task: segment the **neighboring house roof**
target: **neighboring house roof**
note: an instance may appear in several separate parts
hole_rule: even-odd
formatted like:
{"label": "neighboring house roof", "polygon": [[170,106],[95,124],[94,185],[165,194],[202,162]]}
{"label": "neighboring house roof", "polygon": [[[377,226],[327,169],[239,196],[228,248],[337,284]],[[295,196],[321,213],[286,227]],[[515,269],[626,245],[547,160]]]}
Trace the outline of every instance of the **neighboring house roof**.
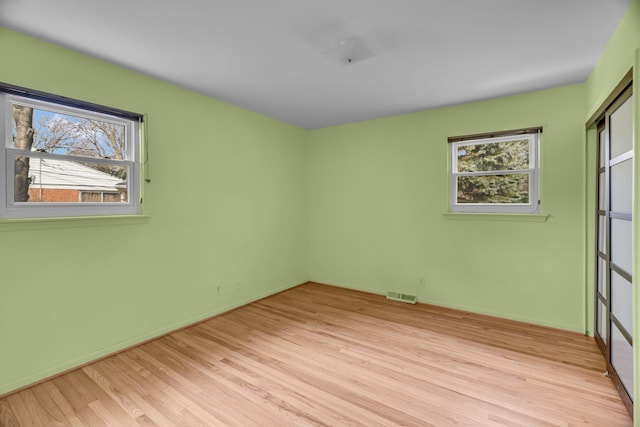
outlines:
{"label": "neighboring house roof", "polygon": [[43,159],[30,157],[29,175],[31,178],[30,188],[63,189],[76,189],[82,191],[109,191],[114,192],[120,190],[126,189],[126,184],[122,179],[73,161],[64,161],[53,159]]}

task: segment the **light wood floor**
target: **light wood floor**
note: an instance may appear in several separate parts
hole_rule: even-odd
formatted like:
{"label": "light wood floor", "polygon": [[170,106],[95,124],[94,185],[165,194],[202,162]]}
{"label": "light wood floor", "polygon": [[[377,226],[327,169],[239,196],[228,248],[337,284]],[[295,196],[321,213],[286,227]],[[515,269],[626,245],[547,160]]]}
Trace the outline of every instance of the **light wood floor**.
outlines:
{"label": "light wood floor", "polygon": [[558,426],[563,425],[628,426],[632,423],[610,380],[603,375],[604,362],[592,339],[575,334],[420,304],[414,306],[387,301],[383,297],[315,284],[306,284],[96,363],[0,400],[0,426],[53,426],[62,425],[93,426],[147,425],[168,426],[299,426],[312,425],[417,426],[482,425],[509,426]]}

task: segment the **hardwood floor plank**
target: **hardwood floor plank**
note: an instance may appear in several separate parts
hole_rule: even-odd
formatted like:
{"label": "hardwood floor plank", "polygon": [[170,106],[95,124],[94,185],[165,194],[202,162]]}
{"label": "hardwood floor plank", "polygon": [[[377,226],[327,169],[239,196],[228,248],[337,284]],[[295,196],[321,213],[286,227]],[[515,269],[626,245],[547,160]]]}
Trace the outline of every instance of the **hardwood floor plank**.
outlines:
{"label": "hardwood floor plank", "polygon": [[97,402],[90,403],[89,406],[100,415],[95,409],[97,407],[105,410],[112,414],[116,413],[121,416],[117,417],[122,420],[121,424],[133,425],[137,424],[134,420],[144,417],[144,413],[137,406],[127,395],[122,393],[113,383],[104,376],[93,366],[88,366],[81,369],[95,384],[101,388],[108,397],[108,399],[102,398],[103,402],[114,403],[107,408],[102,402],[100,405],[92,405]]}
{"label": "hardwood floor plank", "polygon": [[34,411],[24,405],[24,401],[25,401],[23,393],[19,393],[17,394],[8,396],[6,400],[11,412],[14,416],[13,420],[16,420],[18,426],[23,425],[29,425],[38,426],[38,420],[34,416]]}
{"label": "hardwood floor plank", "polygon": [[144,424],[148,424],[162,426],[172,426],[181,420],[177,419],[166,418],[162,411],[162,405],[154,405],[151,401],[150,393],[162,394],[162,389],[153,385],[142,375],[137,371],[131,369],[132,362],[122,360],[120,354],[116,360],[108,359],[94,365],[94,369],[102,376],[109,379],[110,383],[116,388],[123,397],[117,398],[120,400],[126,399],[131,401],[142,414],[137,416],[136,420],[145,419]]}
{"label": "hardwood floor plank", "polygon": [[60,426],[65,425],[65,418],[64,416],[55,403],[49,396],[37,389],[29,389],[17,396],[22,402],[24,410],[29,410],[33,419],[32,425]]}
{"label": "hardwood floor plank", "polygon": [[47,420],[47,425],[56,426],[68,425],[66,417],[56,402],[54,398],[48,391],[46,387],[33,387],[31,390],[37,400],[37,404],[29,404],[28,407],[35,411],[43,410],[45,415],[41,417]]}
{"label": "hardwood floor plank", "polygon": [[10,405],[7,397],[6,399],[0,400],[0,426],[7,427],[16,427],[20,425],[20,422],[18,417],[15,413],[11,405]]}
{"label": "hardwood floor plank", "polygon": [[423,304],[409,305],[387,300],[383,297],[319,284],[309,283],[238,309],[0,399],[0,427],[40,426],[359,426],[439,426],[462,425],[485,426],[563,426],[588,424],[598,426],[629,426],[633,425],[610,380],[604,376],[604,361],[593,339],[579,334]]}
{"label": "hardwood floor plank", "polygon": [[112,404],[110,408],[104,403],[104,400],[97,400],[90,403],[89,407],[93,413],[107,425],[111,426],[136,427],[140,425],[132,419],[126,416],[122,416],[121,414],[117,414],[112,411]]}
{"label": "hardwood floor plank", "polygon": [[82,410],[88,407],[89,404],[97,399],[90,389],[85,389],[82,382],[79,381],[78,371],[73,371],[65,375],[53,380],[53,383],[71,407],[72,413],[78,413]]}

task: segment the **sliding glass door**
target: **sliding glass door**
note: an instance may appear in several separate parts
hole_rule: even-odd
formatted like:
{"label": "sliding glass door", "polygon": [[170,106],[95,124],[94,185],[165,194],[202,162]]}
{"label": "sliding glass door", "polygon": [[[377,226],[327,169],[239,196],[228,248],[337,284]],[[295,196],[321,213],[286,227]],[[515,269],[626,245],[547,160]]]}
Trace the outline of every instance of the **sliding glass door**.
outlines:
{"label": "sliding glass door", "polygon": [[632,272],[632,201],[633,187],[632,172],[633,150],[633,102],[630,86],[609,106],[598,126],[598,193],[597,198],[595,288],[596,338],[606,358],[608,371],[626,405],[630,408],[634,399],[633,392],[633,371]]}

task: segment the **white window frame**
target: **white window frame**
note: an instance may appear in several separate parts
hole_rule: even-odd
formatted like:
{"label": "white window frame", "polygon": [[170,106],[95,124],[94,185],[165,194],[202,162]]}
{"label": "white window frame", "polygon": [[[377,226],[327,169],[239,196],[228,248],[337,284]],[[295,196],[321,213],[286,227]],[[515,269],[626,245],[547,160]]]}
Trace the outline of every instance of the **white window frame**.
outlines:
{"label": "white window frame", "polygon": [[[501,132],[501,136],[456,137],[450,138],[450,208],[450,212],[533,214],[539,213],[540,202],[539,197],[539,137],[541,128],[534,128],[537,130],[526,133],[518,133],[522,131],[509,131]],[[513,175],[511,174],[527,174],[529,178],[529,203],[457,203],[457,187],[458,177],[469,176]],[[529,164],[527,169],[471,172],[458,172],[458,151],[466,146],[504,142],[527,139],[529,143]]]}
{"label": "white window frame", "polygon": [[[3,139],[0,151],[0,167],[4,176],[4,185],[0,185],[0,218],[32,218],[130,215],[139,213],[139,201],[140,169],[139,164],[140,142],[140,121],[100,112],[100,107],[86,102],[87,108],[82,108],[84,103],[80,101],[68,100],[69,104],[56,102],[60,97],[51,94],[51,100],[43,100],[43,94],[38,91],[39,99],[10,93],[0,93],[0,134]],[[127,203],[55,202],[14,202],[14,158],[16,154],[26,155],[31,158],[50,159],[87,163],[110,164],[127,167]],[[13,125],[12,106],[16,104],[72,116],[98,120],[124,126],[127,140],[126,147],[126,159],[122,160],[68,155],[33,151],[26,152],[13,147],[12,134]],[[110,111],[109,107],[104,107],[104,111]]]}

